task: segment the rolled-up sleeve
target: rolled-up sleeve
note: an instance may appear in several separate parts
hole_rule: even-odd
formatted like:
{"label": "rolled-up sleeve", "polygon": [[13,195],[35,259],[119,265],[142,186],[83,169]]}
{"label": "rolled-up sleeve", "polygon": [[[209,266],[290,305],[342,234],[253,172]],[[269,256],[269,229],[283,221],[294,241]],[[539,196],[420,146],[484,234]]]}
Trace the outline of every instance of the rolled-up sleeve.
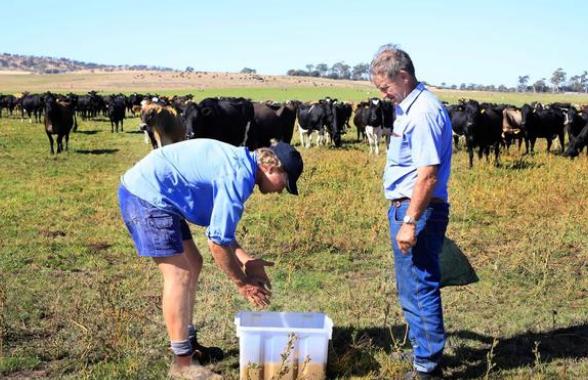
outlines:
{"label": "rolled-up sleeve", "polygon": [[209,226],[206,231],[207,238],[217,244],[225,246],[233,244],[236,239],[235,234],[237,225],[242,215],[244,208],[244,202],[248,198],[252,191],[252,185],[247,182],[241,175],[237,174],[236,176],[229,176],[225,175],[218,178],[214,181],[214,194],[213,207]]}

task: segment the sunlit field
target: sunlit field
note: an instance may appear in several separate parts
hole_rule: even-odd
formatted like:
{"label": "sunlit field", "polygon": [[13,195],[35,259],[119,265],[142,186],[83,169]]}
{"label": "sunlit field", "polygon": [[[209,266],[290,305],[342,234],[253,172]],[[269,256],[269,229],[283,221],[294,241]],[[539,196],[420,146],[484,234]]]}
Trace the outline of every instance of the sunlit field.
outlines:
{"label": "sunlit field", "polygon": [[[138,118],[125,119],[124,133],[112,134],[107,120],[79,121],[78,133],[71,133],[69,151],[53,157],[42,125],[4,116],[0,121],[0,339],[0,377],[10,379],[40,378],[65,379],[165,379],[171,358],[160,308],[161,277],[153,262],[138,258],[119,215],[116,192],[121,174],[151,150],[137,131]],[[450,379],[588,379],[588,159],[584,152],[574,161],[556,154],[558,142],[548,155],[545,140],[539,140],[534,156],[524,156],[514,148],[501,156],[501,165],[475,159],[473,169],[467,169],[467,156],[463,149],[454,153],[450,191],[451,217],[447,235],[468,255],[480,278],[479,284],[443,289],[444,313],[449,338],[444,365]],[[300,196],[253,194],[237,231],[241,243],[254,255],[277,262],[270,270],[274,291],[270,311],[324,311],[336,323],[329,349],[328,378],[395,379],[411,366],[390,354],[407,348],[406,329],[397,302],[382,180],[385,155],[369,156],[367,144],[356,142],[353,128],[345,135],[343,148],[300,147],[306,167],[299,184]],[[236,312],[251,308],[214,264],[206,246],[204,229],[192,226],[193,235],[205,258],[194,318],[203,344],[223,346],[229,357],[211,367],[229,379],[239,378],[238,345],[233,318]],[[261,100],[317,99],[327,95],[355,102],[376,94],[373,90],[346,88],[226,89],[195,92],[197,99],[212,95],[243,96]],[[588,103],[587,97],[442,91],[440,97],[451,102],[463,97],[520,104],[534,100]],[[159,94],[193,92],[176,90]]]}

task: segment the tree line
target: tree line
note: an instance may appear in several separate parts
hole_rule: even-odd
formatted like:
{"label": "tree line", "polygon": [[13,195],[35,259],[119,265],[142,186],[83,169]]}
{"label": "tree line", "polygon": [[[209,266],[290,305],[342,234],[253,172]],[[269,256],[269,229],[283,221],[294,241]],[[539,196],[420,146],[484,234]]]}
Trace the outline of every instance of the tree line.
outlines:
{"label": "tree line", "polygon": [[286,74],[289,76],[296,76],[311,77],[335,79],[365,80],[369,80],[369,64],[365,63],[360,63],[353,66],[347,64],[341,61],[330,66],[325,63],[313,64],[306,64],[306,70],[300,69],[289,69]]}

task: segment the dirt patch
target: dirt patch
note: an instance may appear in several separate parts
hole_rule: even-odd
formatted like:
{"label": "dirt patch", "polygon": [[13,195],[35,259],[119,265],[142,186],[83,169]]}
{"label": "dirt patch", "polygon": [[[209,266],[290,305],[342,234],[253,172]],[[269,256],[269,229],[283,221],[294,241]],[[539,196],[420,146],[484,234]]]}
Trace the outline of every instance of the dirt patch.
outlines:
{"label": "dirt patch", "polygon": [[186,90],[203,90],[211,88],[273,88],[316,87],[361,88],[372,89],[372,85],[367,81],[335,80],[323,78],[314,78],[283,76],[218,72],[165,72],[141,71],[99,72],[80,71],[63,74],[40,74],[6,73],[0,76],[0,92],[10,92],[26,90],[33,92],[40,92],[50,90],[64,92],[70,91],[79,92],[93,90],[106,92],[111,91],[155,91],[179,89]]}
{"label": "dirt patch", "polygon": [[63,237],[66,236],[66,233],[62,231],[58,230],[53,231],[45,230],[41,230],[40,233],[41,236],[49,238]]}
{"label": "dirt patch", "polygon": [[87,246],[90,250],[94,252],[98,252],[106,250],[112,246],[112,244],[105,242],[93,242],[95,243],[91,243],[87,244]]}

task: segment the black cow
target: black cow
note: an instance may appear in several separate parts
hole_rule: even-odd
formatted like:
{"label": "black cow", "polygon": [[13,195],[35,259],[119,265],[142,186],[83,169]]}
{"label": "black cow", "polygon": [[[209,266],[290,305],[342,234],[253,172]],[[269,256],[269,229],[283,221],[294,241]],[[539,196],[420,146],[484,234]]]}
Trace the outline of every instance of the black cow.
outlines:
{"label": "black cow", "polygon": [[17,104],[17,98],[13,95],[2,95],[0,101],[0,117],[2,117],[2,110],[4,107],[7,111],[7,114],[11,116],[13,115],[13,111]]}
{"label": "black cow", "polygon": [[344,134],[348,125],[349,118],[351,117],[352,111],[351,105],[347,103],[339,101],[335,99],[331,103],[333,119],[332,123],[329,129],[329,134],[333,143],[336,147],[340,147],[342,143],[342,134]]}
{"label": "black cow", "polygon": [[493,105],[485,103],[481,104],[474,100],[468,100],[464,106],[466,121],[464,128],[464,132],[469,158],[469,168],[473,168],[473,152],[475,147],[478,147],[478,156],[480,160],[483,154],[489,159],[490,148],[494,147],[495,165],[499,166],[499,159],[502,129],[502,114],[503,108]]}
{"label": "black cow", "polygon": [[534,108],[526,104],[521,108],[522,117],[521,125],[526,134],[525,138],[530,144],[530,152],[534,153],[534,146],[537,138],[545,138],[547,141],[547,152],[549,152],[554,138],[558,136],[562,154],[564,149],[564,131],[565,117],[561,109],[554,107],[548,107],[544,108],[541,104],[537,104]]}
{"label": "black cow", "polygon": [[57,154],[63,151],[62,139],[65,137],[65,150],[68,150],[69,132],[74,128],[77,123],[71,103],[62,102],[57,100],[55,95],[48,93],[44,96],[45,100],[45,105],[44,122],[45,130],[50,142],[50,146],[51,154],[54,154],[54,141],[52,135],[57,135]]}
{"label": "black cow", "polygon": [[[323,100],[310,104],[302,104],[298,107],[297,114],[301,144],[307,148],[311,146],[311,135],[316,132],[317,134],[317,146],[324,142],[325,136],[325,126],[330,126],[333,122],[333,111],[330,104],[332,100]],[[308,144],[305,143],[305,135],[308,139]]]}
{"label": "black cow", "polygon": [[379,98],[372,98],[367,101],[359,103],[356,109],[354,119],[354,123],[357,129],[358,139],[359,140],[361,134],[367,138],[370,150],[370,154],[374,152],[379,155],[379,141],[382,135],[383,115],[381,106],[382,102]]}
{"label": "black cow", "polygon": [[452,126],[454,146],[457,151],[459,148],[459,142],[460,136],[464,136],[464,132],[466,124],[466,116],[464,106],[464,104],[455,104],[447,107],[448,112],[450,116]]}
{"label": "black cow", "polygon": [[387,99],[383,99],[380,103],[380,111],[382,115],[382,134],[385,138],[386,146],[387,148],[389,145],[391,136],[393,132],[393,128],[395,119],[395,108],[393,103]]}
{"label": "black cow", "polygon": [[296,112],[299,102],[294,101],[283,104],[267,103],[253,103],[254,113],[254,122],[249,131],[248,141],[250,141],[250,145],[255,149],[252,145],[265,146],[269,146],[272,139],[289,143],[291,142],[296,116]]}
{"label": "black cow", "polygon": [[24,113],[26,112],[29,119],[32,124],[32,117],[34,114],[35,122],[40,122],[44,107],[44,101],[42,96],[38,94],[25,94],[21,99],[20,103],[21,107],[21,116],[24,121]]}
{"label": "black cow", "polygon": [[[588,110],[581,113],[578,112],[575,107],[570,107],[567,113],[566,118],[569,139],[568,146],[564,154],[571,158],[578,156],[581,151],[587,146],[588,140]],[[588,155],[588,148],[587,153]]]}
{"label": "black cow", "polygon": [[245,145],[249,148],[258,144],[258,141],[248,141],[249,131],[254,119],[254,109],[251,101],[243,98],[205,98],[199,103],[189,103],[182,116],[186,130],[186,134],[187,138],[210,138],[222,141],[237,146]]}
{"label": "black cow", "polygon": [[106,105],[107,109],[109,118],[111,123],[111,132],[118,132],[119,122],[120,124],[120,131],[123,132],[123,127],[125,115],[126,105],[126,100],[124,96],[116,95],[110,96],[110,101]]}

